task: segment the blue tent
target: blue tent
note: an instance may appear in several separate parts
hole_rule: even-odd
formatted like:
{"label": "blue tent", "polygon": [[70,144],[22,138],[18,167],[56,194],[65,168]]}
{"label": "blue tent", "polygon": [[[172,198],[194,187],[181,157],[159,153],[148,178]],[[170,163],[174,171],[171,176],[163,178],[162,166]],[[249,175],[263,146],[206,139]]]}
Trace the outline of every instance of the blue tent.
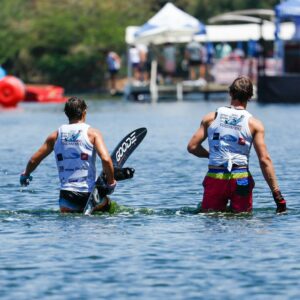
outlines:
{"label": "blue tent", "polygon": [[296,32],[294,36],[294,38],[299,39],[300,37],[300,0],[290,0],[283,2],[275,7],[276,22],[275,37],[278,41],[279,37],[280,27],[280,22],[284,21],[285,20],[291,20],[295,23],[296,27]]}
{"label": "blue tent", "polygon": [[284,2],[274,7],[276,8],[275,9],[276,17],[280,19],[287,18],[300,17],[300,0],[289,0]]}
{"label": "blue tent", "polygon": [[284,53],[283,46],[283,44],[279,37],[280,33],[280,23],[283,21],[288,20],[292,20],[295,24],[296,30],[293,39],[295,39],[299,40],[300,38],[300,0],[289,0],[284,2],[283,2],[275,6],[275,17],[276,15],[275,24],[275,56],[278,57],[283,57]]}

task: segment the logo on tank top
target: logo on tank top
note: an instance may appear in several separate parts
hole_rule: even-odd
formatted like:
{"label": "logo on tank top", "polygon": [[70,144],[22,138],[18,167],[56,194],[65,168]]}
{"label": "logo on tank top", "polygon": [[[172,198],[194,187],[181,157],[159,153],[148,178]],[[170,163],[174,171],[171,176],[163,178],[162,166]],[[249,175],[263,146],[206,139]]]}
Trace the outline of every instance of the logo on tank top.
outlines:
{"label": "logo on tank top", "polygon": [[62,142],[65,144],[74,144],[79,145],[77,144],[82,144],[82,141],[79,140],[80,136],[81,136],[82,130],[74,131],[75,130],[66,133],[64,131],[62,134]]}
{"label": "logo on tank top", "polygon": [[233,142],[231,143],[237,142],[237,138],[235,136],[229,135],[223,135],[225,136],[221,136],[220,140],[222,140],[226,142]]}
{"label": "logo on tank top", "polygon": [[220,126],[227,128],[235,129],[240,131],[242,127],[242,126],[238,124],[241,123],[243,120],[245,116],[243,114],[242,116],[232,115],[221,114],[220,119]]}
{"label": "logo on tank top", "polygon": [[67,159],[71,160],[78,159],[80,156],[80,154],[76,152],[72,152],[67,154],[64,156],[64,159],[69,160]]}

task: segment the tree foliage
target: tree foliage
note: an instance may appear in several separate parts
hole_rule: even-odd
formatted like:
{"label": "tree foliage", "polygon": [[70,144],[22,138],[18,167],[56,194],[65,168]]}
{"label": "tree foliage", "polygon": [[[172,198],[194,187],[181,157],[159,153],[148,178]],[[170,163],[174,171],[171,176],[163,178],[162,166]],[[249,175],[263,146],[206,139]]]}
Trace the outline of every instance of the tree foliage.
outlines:
{"label": "tree foliage", "polygon": [[[26,82],[33,82],[59,84],[70,90],[85,90],[100,87],[103,81],[105,70],[105,60],[104,53],[106,49],[117,51],[121,54],[126,52],[124,39],[126,27],[132,25],[142,25],[168,1],[162,0],[130,0],[126,1],[114,0],[105,1],[97,0],[1,0],[0,21],[0,64],[3,64],[9,73],[20,77]],[[204,22],[209,18],[217,14],[232,10],[251,8],[271,8],[279,1],[269,0],[179,0],[171,2]]]}

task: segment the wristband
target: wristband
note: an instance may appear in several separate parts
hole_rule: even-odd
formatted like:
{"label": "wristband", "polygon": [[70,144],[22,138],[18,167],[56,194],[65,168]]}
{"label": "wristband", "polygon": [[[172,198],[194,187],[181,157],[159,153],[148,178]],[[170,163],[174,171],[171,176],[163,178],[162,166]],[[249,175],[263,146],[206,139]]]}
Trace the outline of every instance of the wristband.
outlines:
{"label": "wristband", "polygon": [[286,202],[280,191],[281,190],[277,190],[272,193],[273,194],[273,198],[277,206],[277,208],[276,212],[282,212],[286,211]]}
{"label": "wristband", "polygon": [[25,172],[23,172],[20,176],[20,184],[23,186],[28,186],[30,182],[31,180],[32,182],[32,177],[29,173],[29,175],[25,175]]}

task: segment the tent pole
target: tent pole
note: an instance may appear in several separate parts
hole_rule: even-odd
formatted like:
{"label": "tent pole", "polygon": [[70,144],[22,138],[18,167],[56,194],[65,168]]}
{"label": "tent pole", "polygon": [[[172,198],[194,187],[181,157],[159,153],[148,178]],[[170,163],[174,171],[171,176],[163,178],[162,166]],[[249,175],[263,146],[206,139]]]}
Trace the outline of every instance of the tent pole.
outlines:
{"label": "tent pole", "polygon": [[130,46],[131,45],[127,44],[127,82],[125,90],[125,95],[127,99],[129,99],[131,95],[132,89],[132,83],[133,85],[132,78],[132,65],[130,57]]}
{"label": "tent pole", "polygon": [[157,102],[158,98],[158,94],[157,79],[157,60],[155,59],[154,58],[151,62],[151,66],[150,83],[150,87],[151,101],[153,102]]}

